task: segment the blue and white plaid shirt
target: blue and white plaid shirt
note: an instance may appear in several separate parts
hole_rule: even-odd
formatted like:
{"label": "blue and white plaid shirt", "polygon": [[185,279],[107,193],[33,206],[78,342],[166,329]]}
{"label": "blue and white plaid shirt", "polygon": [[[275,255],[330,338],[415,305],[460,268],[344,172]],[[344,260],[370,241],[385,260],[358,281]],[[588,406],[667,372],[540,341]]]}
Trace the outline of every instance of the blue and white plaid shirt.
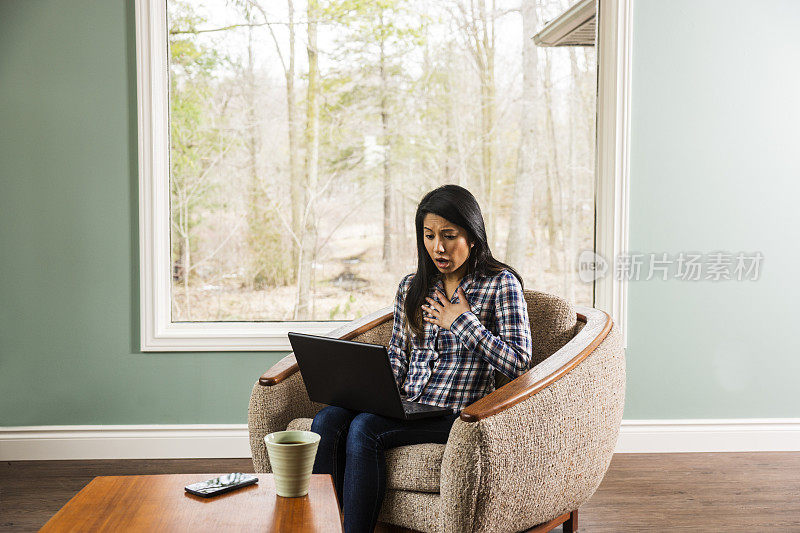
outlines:
{"label": "blue and white plaid shirt", "polygon": [[[450,408],[457,412],[494,390],[494,369],[513,379],[528,370],[531,359],[532,344],[527,306],[520,283],[510,271],[504,270],[492,276],[483,276],[472,273],[463,277],[459,284],[464,290],[471,308],[457,317],[448,330],[430,322],[424,322],[424,339],[413,339],[408,329],[403,310],[404,300],[414,274],[408,274],[401,280],[394,302],[393,330],[388,349],[391,364],[400,390],[410,401]],[[428,294],[433,299],[435,289],[446,295],[440,275]],[[457,296],[455,291],[450,302],[455,303]]]}

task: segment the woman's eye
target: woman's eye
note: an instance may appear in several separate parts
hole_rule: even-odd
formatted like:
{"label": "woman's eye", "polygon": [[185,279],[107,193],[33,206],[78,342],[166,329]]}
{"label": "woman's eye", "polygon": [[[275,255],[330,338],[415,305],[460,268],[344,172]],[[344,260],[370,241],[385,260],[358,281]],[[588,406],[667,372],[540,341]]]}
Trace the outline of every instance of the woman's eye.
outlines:
{"label": "woman's eye", "polygon": [[448,239],[452,240],[456,238],[456,236],[454,235],[449,235],[445,237],[449,238]]}
{"label": "woman's eye", "polygon": [[425,238],[427,239],[431,239],[434,237],[431,235],[426,235]]}

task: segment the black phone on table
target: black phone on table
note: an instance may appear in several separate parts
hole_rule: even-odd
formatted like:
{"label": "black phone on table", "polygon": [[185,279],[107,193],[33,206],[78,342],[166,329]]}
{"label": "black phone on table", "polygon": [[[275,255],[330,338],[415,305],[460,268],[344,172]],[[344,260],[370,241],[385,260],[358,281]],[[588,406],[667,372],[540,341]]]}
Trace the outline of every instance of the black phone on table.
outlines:
{"label": "black phone on table", "polygon": [[241,473],[231,473],[215,478],[185,486],[185,491],[192,494],[203,497],[209,497],[232,491],[242,487],[248,486],[257,482],[258,478],[251,474]]}

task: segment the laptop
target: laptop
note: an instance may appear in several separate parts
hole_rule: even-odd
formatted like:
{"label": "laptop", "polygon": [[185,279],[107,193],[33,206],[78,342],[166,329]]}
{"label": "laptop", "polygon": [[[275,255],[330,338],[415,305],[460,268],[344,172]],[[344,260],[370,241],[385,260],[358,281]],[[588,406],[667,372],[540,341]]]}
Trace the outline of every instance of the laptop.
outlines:
{"label": "laptop", "polygon": [[385,346],[300,333],[289,332],[288,336],[309,396],[312,401],[399,419],[409,420],[455,414],[454,409],[433,406],[405,400],[400,394],[389,359],[388,351]]}

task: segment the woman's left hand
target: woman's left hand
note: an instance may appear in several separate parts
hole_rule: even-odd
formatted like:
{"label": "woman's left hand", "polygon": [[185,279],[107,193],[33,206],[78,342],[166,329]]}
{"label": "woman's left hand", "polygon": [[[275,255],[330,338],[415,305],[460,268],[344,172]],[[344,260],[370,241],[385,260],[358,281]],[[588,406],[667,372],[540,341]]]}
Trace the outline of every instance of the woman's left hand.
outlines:
{"label": "woman's left hand", "polygon": [[451,303],[441,291],[436,290],[435,294],[439,300],[439,302],[427,296],[426,299],[430,305],[422,305],[422,309],[432,316],[423,316],[424,320],[440,326],[449,330],[454,320],[463,313],[471,309],[463,289],[459,287],[456,292],[459,298],[458,303]]}

